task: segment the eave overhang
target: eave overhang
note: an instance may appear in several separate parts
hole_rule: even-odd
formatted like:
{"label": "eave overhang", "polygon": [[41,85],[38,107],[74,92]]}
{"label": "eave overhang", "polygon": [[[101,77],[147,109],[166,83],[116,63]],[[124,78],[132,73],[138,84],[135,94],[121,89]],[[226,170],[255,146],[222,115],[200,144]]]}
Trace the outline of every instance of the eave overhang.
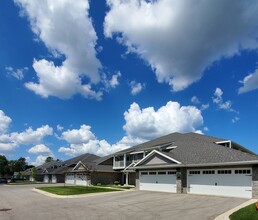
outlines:
{"label": "eave overhang", "polygon": [[212,163],[194,164],[162,164],[158,165],[142,166],[132,167],[128,168],[128,170],[147,169],[157,169],[176,168],[190,168],[201,167],[205,168],[206,167],[213,167],[238,166],[247,166],[258,165],[258,160],[255,160],[251,161],[244,161],[230,162],[216,163]]}

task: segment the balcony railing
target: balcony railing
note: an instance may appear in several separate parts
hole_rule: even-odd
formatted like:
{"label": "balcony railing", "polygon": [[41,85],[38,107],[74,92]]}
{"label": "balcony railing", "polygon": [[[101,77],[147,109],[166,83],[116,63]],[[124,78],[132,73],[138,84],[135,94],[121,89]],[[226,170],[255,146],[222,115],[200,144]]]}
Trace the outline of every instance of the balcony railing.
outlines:
{"label": "balcony railing", "polygon": [[118,167],[120,168],[123,167],[121,168],[125,167],[124,161],[116,161],[115,160],[113,168],[114,167]]}

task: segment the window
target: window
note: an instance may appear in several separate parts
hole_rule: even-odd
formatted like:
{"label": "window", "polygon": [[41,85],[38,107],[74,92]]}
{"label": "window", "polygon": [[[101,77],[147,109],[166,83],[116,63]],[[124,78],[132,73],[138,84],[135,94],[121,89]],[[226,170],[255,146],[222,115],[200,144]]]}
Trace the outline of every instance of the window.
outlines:
{"label": "window", "polygon": [[200,174],[200,171],[190,171],[190,175],[195,175],[198,174],[196,175]]}
{"label": "window", "polygon": [[123,161],[124,160],[124,156],[116,156],[115,159],[115,161]]}
{"label": "window", "polygon": [[175,175],[176,173],[176,171],[168,171],[168,175]]}
{"label": "window", "polygon": [[141,175],[148,175],[148,172],[141,172]]}
{"label": "window", "polygon": [[156,172],[151,171],[150,173],[149,171],[149,175],[156,175]]}
{"label": "window", "polygon": [[142,153],[140,154],[134,154],[133,157],[133,161],[138,161],[142,159],[143,158],[143,154]]}
{"label": "window", "polygon": [[203,174],[215,174],[215,170],[205,170],[204,169]]}
{"label": "window", "polygon": [[231,170],[218,170],[218,174],[231,174]]}
{"label": "window", "polygon": [[249,169],[246,169],[242,170],[235,170],[235,174],[251,174],[251,170]]}
{"label": "window", "polygon": [[159,170],[158,175],[166,175],[166,171],[160,171]]}

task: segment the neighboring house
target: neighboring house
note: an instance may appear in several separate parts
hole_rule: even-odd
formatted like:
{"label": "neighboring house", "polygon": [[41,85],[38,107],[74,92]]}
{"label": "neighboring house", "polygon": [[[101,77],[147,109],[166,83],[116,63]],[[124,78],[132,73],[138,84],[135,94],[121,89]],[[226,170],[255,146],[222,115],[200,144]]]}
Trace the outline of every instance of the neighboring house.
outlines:
{"label": "neighboring house", "polygon": [[57,180],[57,177],[54,175],[52,175],[52,172],[59,167],[60,167],[64,166],[62,161],[52,161],[50,162],[44,163],[43,165],[36,167],[36,178],[34,178],[38,181],[42,181],[46,183],[50,183],[63,182],[64,180],[61,175],[60,177],[61,178]]}
{"label": "neighboring house", "polygon": [[63,166],[63,162],[59,161],[50,161],[52,162],[48,162],[36,167],[35,174],[35,178],[33,177],[32,172],[32,168],[28,169],[23,172],[23,174],[27,180],[32,181],[38,181],[48,183],[60,182],[64,182],[64,178],[63,180],[61,175],[56,177],[51,174],[52,171],[56,169],[62,166]]}
{"label": "neighboring house", "polygon": [[66,164],[62,171],[57,169],[56,172],[60,174],[60,172],[65,174],[65,183],[68,184],[83,185],[87,186],[91,185],[95,185],[99,183],[102,184],[112,184],[116,181],[121,181],[120,179],[121,175],[120,173],[113,170],[112,164],[108,165],[99,165],[98,162],[100,158],[100,157],[97,156],[92,154],[84,154],[68,160],[63,162]]}
{"label": "neighboring house", "polygon": [[26,180],[31,181],[35,181],[35,180],[32,174],[32,168],[30,168],[22,172],[22,175]]}
{"label": "neighboring house", "polygon": [[126,184],[130,184],[135,182],[137,190],[145,190],[180,193],[203,194],[207,195],[230,196],[247,198],[258,197],[258,156],[252,152],[232,141],[214,137],[192,133],[183,134],[179,133],[173,133],[147,142],[119,152],[100,160],[99,164],[113,164],[113,169],[121,173]]}
{"label": "neighboring house", "polygon": [[[86,186],[99,184],[112,184],[116,181],[121,182],[121,173],[113,170],[112,163],[103,165],[98,164],[100,157],[92,154],[86,153],[87,154],[80,155],[76,157],[69,159],[65,161],[52,161],[36,167],[36,176],[35,180],[47,183],[62,183],[78,185],[82,185]],[[24,170],[24,174],[28,180],[33,181],[32,175],[32,171],[33,170],[29,169],[25,171]]]}

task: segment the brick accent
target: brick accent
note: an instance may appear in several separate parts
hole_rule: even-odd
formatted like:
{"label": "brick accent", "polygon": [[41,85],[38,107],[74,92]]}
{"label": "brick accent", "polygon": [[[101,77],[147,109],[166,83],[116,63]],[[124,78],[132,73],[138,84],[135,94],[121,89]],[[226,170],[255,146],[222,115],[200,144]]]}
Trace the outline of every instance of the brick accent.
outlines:
{"label": "brick accent", "polygon": [[258,166],[254,166],[252,170],[252,197],[254,198],[258,198]]}

